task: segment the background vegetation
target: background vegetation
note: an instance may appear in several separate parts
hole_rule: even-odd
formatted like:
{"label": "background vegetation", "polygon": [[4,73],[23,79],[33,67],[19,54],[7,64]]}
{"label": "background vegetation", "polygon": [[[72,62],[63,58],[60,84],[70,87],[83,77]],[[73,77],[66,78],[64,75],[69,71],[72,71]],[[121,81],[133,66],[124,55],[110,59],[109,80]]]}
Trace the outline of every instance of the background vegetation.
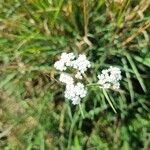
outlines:
{"label": "background vegetation", "polygon": [[[148,71],[150,64],[150,36],[150,13],[149,0],[51,0],[0,0],[0,150],[46,150],[59,149],[78,150],[82,149],[101,150],[105,150],[109,149],[114,150],[129,150],[135,149],[148,150],[150,147],[150,104],[149,100],[150,90],[150,78]],[[103,94],[102,90],[94,86],[88,87],[89,92],[87,97],[82,101],[82,107],[85,117],[83,120],[78,106],[74,106],[64,99],[63,92],[65,87],[57,82],[58,73],[53,66],[59,55],[64,51],[68,52],[83,53],[87,55],[89,60],[93,62],[93,69],[88,72],[86,83],[96,81],[96,76],[101,69],[106,68],[110,65],[117,66],[122,70],[123,79],[121,83],[121,90],[117,91],[107,90],[107,96]],[[107,100],[110,99],[118,113],[114,113]]]}

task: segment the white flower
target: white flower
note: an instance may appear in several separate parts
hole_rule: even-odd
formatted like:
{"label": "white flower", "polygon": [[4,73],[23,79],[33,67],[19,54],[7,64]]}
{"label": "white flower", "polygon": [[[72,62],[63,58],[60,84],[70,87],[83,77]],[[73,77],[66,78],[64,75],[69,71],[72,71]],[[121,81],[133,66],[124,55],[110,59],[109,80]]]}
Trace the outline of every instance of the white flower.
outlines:
{"label": "white flower", "polygon": [[115,89],[119,89],[120,88],[120,84],[121,83],[118,82],[114,83],[112,88]]}
{"label": "white flower", "polygon": [[68,54],[64,52],[65,53],[62,53],[61,57],[61,61],[64,62],[65,65],[68,66],[72,66],[72,62],[75,58],[75,55],[72,53],[68,53]]}
{"label": "white flower", "polygon": [[71,84],[70,85],[66,85],[65,95],[65,99],[66,97],[67,99],[72,101],[72,104],[77,105],[75,104],[79,104],[81,100],[81,98],[84,98],[86,96],[87,92],[83,84],[79,82],[75,85]]}
{"label": "white flower", "polygon": [[84,85],[81,83],[79,81],[75,87],[76,95],[77,95],[81,98],[85,97],[87,92],[86,91]]}
{"label": "white flower", "polygon": [[76,98],[75,96],[72,100],[72,104],[74,105],[78,105],[80,103],[81,99],[80,98],[76,96]]}
{"label": "white flower", "polygon": [[87,69],[91,67],[91,63],[89,62],[84,54],[80,54],[78,58],[77,59],[73,61],[73,68],[78,69],[76,70],[80,71],[81,75],[82,74],[86,71],[87,71]]}
{"label": "white flower", "polygon": [[65,66],[65,65],[62,61],[58,60],[60,61],[56,61],[54,65],[55,68],[60,71],[63,71],[67,69]]}
{"label": "white flower", "polygon": [[121,72],[121,70],[119,68],[110,66],[109,71],[111,74],[111,76],[112,74],[114,78],[112,79],[116,81],[117,80],[118,81],[122,79]]}
{"label": "white flower", "polygon": [[61,73],[60,76],[59,80],[67,85],[72,85],[74,82],[73,78],[68,74],[66,73]]}
{"label": "white flower", "polygon": [[102,70],[102,73],[101,74],[97,76],[99,80],[98,79],[98,84],[99,84],[101,88],[105,88],[106,89],[112,87],[114,89],[118,89],[120,88],[120,84],[119,82],[122,78],[121,74],[121,70],[119,68],[110,66],[109,69]]}
{"label": "white flower", "polygon": [[61,56],[60,60],[55,62],[54,66],[57,70],[62,71],[66,70],[69,65],[71,68],[72,64],[73,59],[74,61],[75,55],[72,53],[68,53],[68,54],[64,52],[64,53],[61,54]]}
{"label": "white flower", "polygon": [[110,88],[111,84],[109,83],[105,83],[104,85],[103,83],[103,88],[106,89]]}
{"label": "white flower", "polygon": [[75,74],[75,78],[80,79],[82,79],[82,76],[80,72],[78,72]]}
{"label": "white flower", "polygon": [[[59,79],[61,82],[65,84],[66,88],[64,94],[65,98],[69,100],[75,105],[80,103],[81,99],[85,97],[87,93],[87,91],[82,83],[78,82],[77,84],[74,83],[74,79],[75,78],[78,79],[82,79],[83,77],[84,72],[88,70],[87,69],[91,67],[91,66],[90,62],[89,62],[84,54],[80,54],[78,58],[76,59],[75,60],[75,55],[72,53],[65,53],[65,52],[61,54],[60,60],[56,61],[54,65],[54,67],[58,70],[62,72]],[[73,77],[66,73],[61,71],[65,71],[68,67],[73,67],[71,68],[75,69],[76,73],[74,76],[74,78]]]}

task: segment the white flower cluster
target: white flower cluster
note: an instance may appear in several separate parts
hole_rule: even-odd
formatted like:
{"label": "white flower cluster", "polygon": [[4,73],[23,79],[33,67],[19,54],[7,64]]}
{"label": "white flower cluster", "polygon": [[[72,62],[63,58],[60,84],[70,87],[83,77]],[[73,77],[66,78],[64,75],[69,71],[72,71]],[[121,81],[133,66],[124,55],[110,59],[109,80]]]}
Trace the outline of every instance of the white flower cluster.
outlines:
{"label": "white flower cluster", "polygon": [[[80,103],[81,99],[85,97],[87,93],[87,90],[84,85],[80,82],[75,83],[75,78],[80,80],[83,79],[83,75],[87,70],[87,69],[91,67],[91,63],[89,62],[84,54],[81,54],[76,58],[74,54],[72,53],[65,53],[65,52],[61,54],[60,60],[56,61],[54,65],[55,68],[61,72],[59,79],[59,80],[66,85],[64,94],[65,98],[69,100],[75,105]],[[121,70],[119,68],[110,66],[108,69],[106,69],[102,70],[101,74],[98,75],[98,83],[100,86],[100,88],[105,88],[105,89],[109,88],[118,89],[120,88],[120,84],[119,82],[122,78],[121,74]],[[67,68],[74,69],[75,73],[75,75],[73,75],[66,73]]]}
{"label": "white flower cluster", "polygon": [[100,88],[105,88],[105,89],[109,88],[118,89],[120,88],[120,84],[119,82],[122,78],[121,74],[121,70],[119,68],[110,66],[109,69],[105,69],[101,71],[103,72],[99,75],[98,76],[98,83],[100,86]]}
{"label": "white flower cluster", "polygon": [[65,73],[61,73],[60,76],[59,81],[60,81],[65,84],[68,85],[73,85],[74,84],[74,80],[73,79],[69,74]]}
{"label": "white flower cluster", "polygon": [[[75,59],[75,55],[72,53],[62,53],[59,61],[56,61],[54,65],[55,68],[60,71],[64,71],[68,68],[66,67],[70,67],[76,70],[76,73],[74,77],[78,79],[82,79],[83,78],[82,74],[83,75],[87,69],[91,67],[91,66],[90,62],[89,62],[84,54],[80,54],[77,59]],[[66,85],[65,94],[64,94],[67,99],[71,100],[74,105],[79,104],[81,100],[81,99],[85,97],[87,93],[87,91],[82,83],[78,82],[76,85],[74,82],[74,78],[69,74],[62,72],[60,75],[60,76],[59,80]]]}
{"label": "white flower cluster", "polygon": [[71,67],[72,66],[72,62],[75,58],[75,55],[72,53],[68,53],[68,54],[64,52],[64,53],[61,54],[61,56],[60,60],[55,62],[54,66],[57,70],[62,71],[64,71],[68,68],[66,67]]}
{"label": "white flower cluster", "polygon": [[87,91],[82,83],[79,82],[75,85],[72,84],[66,85],[65,95],[65,99],[66,98],[72,101],[72,105],[73,103],[75,105],[80,103],[82,97],[83,98],[86,96],[87,92]]}
{"label": "white flower cluster", "polygon": [[78,58],[77,59],[73,61],[73,68],[78,70],[77,74],[74,76],[78,79],[82,79],[82,73],[83,75],[86,70],[87,72],[87,69],[91,67],[91,63],[89,62],[84,54],[80,54]]}
{"label": "white flower cluster", "polygon": [[61,54],[61,56],[60,60],[55,62],[54,66],[57,70],[61,71],[65,71],[67,68],[68,67],[73,67],[71,68],[76,69],[77,72],[76,73],[75,78],[80,79],[82,79],[82,75],[86,72],[84,71],[88,71],[86,70],[91,67],[91,63],[89,62],[84,54],[80,54],[77,59],[75,59],[75,55],[72,53],[65,53],[65,52]]}

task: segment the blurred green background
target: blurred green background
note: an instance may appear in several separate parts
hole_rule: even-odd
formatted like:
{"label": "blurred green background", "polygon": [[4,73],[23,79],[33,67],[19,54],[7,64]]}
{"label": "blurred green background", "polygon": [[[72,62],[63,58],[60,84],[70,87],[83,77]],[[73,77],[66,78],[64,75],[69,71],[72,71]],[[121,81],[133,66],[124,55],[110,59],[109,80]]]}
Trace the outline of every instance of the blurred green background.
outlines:
{"label": "blurred green background", "polygon": [[[51,150],[56,149],[67,150],[80,150],[84,149],[93,150],[150,150],[150,76],[149,72],[150,62],[150,0],[0,0],[0,150]],[[69,52],[73,52],[77,54],[84,53],[92,63],[93,68],[88,73],[85,83],[92,82],[96,82],[97,74],[103,69],[111,65],[119,67],[122,72],[123,79],[121,82],[121,89],[118,91],[107,90],[107,96],[103,94],[102,90],[95,86],[88,87],[88,95],[82,102],[82,108],[85,118],[82,118],[79,106],[74,106],[69,102],[65,100],[63,95],[64,87],[57,82],[58,76],[58,72],[54,69],[53,65],[63,51]],[[107,100],[111,101],[117,113],[114,113]]]}

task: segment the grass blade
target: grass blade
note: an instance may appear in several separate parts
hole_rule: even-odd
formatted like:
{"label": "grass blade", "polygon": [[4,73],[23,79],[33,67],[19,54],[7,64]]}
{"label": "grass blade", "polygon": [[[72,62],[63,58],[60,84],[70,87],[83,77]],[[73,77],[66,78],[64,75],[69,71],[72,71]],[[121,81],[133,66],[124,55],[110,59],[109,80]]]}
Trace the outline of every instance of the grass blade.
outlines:
{"label": "grass blade", "polygon": [[112,108],[115,113],[117,113],[109,97],[105,89],[103,89],[103,92],[106,99]]}
{"label": "grass blade", "polygon": [[137,68],[133,60],[132,61],[132,57],[128,54],[126,52],[126,56],[135,74],[144,92],[146,92],[146,88],[144,84],[143,80],[140,75],[140,73],[139,73]]}
{"label": "grass blade", "polygon": [[129,72],[128,71],[127,61],[124,59],[126,58],[122,58],[122,63],[123,63],[126,76],[128,84],[128,88],[130,93],[131,100],[133,103],[134,98],[134,94],[132,82],[130,78],[131,77]]}

